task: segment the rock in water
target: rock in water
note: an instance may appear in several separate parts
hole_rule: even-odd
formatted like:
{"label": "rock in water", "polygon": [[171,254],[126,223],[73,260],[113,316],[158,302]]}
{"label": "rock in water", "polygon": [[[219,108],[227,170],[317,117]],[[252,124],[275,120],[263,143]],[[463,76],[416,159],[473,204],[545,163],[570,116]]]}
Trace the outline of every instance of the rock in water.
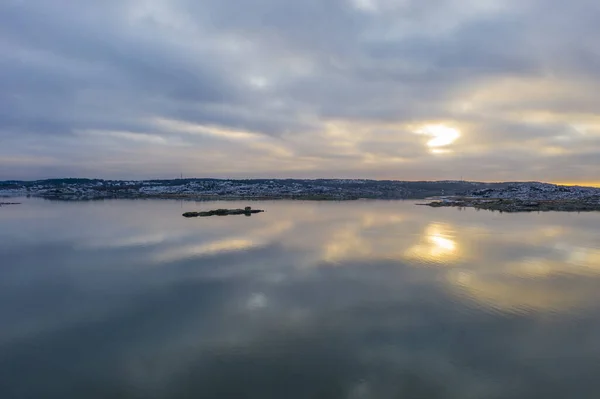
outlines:
{"label": "rock in water", "polygon": [[183,216],[188,218],[195,217],[222,216],[233,215],[244,215],[249,216],[252,214],[264,212],[264,210],[255,210],[250,207],[246,207],[243,209],[219,209],[207,211],[199,212],[187,212],[183,213]]}
{"label": "rock in water", "polygon": [[11,202],[0,202],[0,206],[13,205],[18,205],[21,203]]}
{"label": "rock in water", "polygon": [[186,217],[195,217],[199,216],[199,213],[197,212],[187,212],[183,213],[183,216]]}

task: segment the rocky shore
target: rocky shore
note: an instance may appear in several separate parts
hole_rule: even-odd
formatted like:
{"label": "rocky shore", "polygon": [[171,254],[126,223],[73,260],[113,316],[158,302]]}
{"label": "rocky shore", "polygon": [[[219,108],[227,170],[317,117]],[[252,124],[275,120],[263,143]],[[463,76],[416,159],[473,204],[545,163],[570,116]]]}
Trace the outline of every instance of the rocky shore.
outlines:
{"label": "rocky shore", "polygon": [[128,181],[89,179],[56,179],[32,181],[0,181],[0,197],[37,197],[51,200],[74,201],[112,199],[170,199],[203,201],[220,200],[353,200],[364,198],[369,199],[421,199],[437,195],[461,195],[472,191],[496,187],[496,184],[456,181],[421,182],[382,180],[348,179],[222,179],[195,178],[189,179]]}
{"label": "rocky shore", "polygon": [[188,179],[127,181],[90,179],[56,179],[32,181],[0,181],[0,198],[34,197],[62,201],[76,201],[122,199],[171,199],[195,201],[240,200],[331,200],[338,201],[364,199],[382,199],[386,200],[407,199],[422,199],[437,196],[444,198],[473,198],[483,200],[503,199],[529,201],[566,201],[562,208],[587,208],[587,198],[600,197],[600,188],[573,186],[565,186],[536,182],[498,182],[492,183],[449,180],[439,181],[411,181],[344,179],[247,179],[243,180],[223,179]]}
{"label": "rocky shore", "polygon": [[189,212],[183,213],[183,216],[188,218],[195,217],[223,216],[232,215],[243,215],[250,216],[253,214],[264,212],[264,210],[253,209],[249,206],[242,209],[219,209],[207,211],[199,212]]}
{"label": "rocky shore", "polygon": [[554,199],[538,200],[516,199],[498,198],[500,199],[478,198],[461,198],[445,199],[433,201],[424,205],[435,207],[446,207],[471,208],[503,212],[546,212],[550,211],[573,212],[583,212],[600,211],[600,196],[573,199]]}

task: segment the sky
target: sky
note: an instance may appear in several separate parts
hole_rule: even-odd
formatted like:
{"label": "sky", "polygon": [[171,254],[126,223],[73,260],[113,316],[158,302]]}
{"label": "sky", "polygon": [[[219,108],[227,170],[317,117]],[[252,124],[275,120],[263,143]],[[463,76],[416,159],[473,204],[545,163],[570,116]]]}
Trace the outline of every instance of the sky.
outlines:
{"label": "sky", "polygon": [[596,0],[248,0],[4,0],[0,2],[0,179],[34,179],[56,177],[85,177],[127,179],[194,177],[225,177],[360,178],[418,180],[466,179],[483,181],[532,180],[566,183],[600,183],[600,3]]}

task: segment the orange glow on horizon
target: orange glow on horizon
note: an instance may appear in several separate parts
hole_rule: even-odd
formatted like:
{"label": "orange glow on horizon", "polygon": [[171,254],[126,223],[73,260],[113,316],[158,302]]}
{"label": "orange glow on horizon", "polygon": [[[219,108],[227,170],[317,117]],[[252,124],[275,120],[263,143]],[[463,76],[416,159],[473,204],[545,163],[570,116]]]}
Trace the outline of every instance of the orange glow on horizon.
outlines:
{"label": "orange glow on horizon", "polygon": [[576,186],[591,187],[595,187],[600,188],[600,182],[557,182],[553,184],[555,184],[567,186]]}

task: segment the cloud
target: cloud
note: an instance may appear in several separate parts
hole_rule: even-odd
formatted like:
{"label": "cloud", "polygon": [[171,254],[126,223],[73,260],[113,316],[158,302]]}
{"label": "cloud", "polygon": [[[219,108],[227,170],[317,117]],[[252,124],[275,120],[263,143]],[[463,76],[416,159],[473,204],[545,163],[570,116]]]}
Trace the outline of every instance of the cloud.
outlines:
{"label": "cloud", "polygon": [[[470,171],[470,179],[593,181],[600,130],[600,121],[596,118],[600,46],[593,40],[599,33],[595,1],[577,0],[573,3],[488,0],[469,4],[455,0],[415,1],[363,0],[311,0],[300,2],[253,0],[237,4],[222,1],[158,0],[25,2],[9,0],[0,4],[0,127],[0,178],[32,178],[79,175],[120,178],[166,177],[182,169],[189,175],[226,177],[265,176],[323,177],[328,176],[415,179],[444,179]],[[460,137],[451,147],[428,151],[427,142],[410,127],[443,125],[457,130]],[[14,160],[41,157],[45,163],[16,168]],[[157,162],[148,166],[148,152]],[[80,155],[92,151],[92,158]]]}

